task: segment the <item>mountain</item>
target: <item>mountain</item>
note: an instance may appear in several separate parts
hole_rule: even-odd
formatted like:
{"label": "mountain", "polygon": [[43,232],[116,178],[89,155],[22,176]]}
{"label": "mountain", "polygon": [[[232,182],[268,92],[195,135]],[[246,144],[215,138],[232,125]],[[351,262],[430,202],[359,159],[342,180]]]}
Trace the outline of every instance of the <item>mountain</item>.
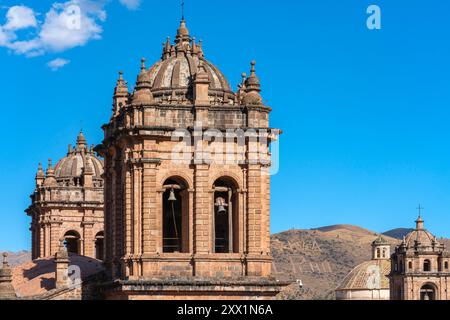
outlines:
{"label": "mountain", "polygon": [[[22,251],[14,253],[12,252],[6,252],[8,253],[8,257],[7,260],[10,266],[14,267],[18,265],[22,264],[31,260],[31,253],[28,251]],[[0,256],[2,256],[3,252],[2,253],[1,251]]]}
{"label": "mountain", "polygon": [[400,240],[411,232],[415,230],[414,229],[406,228],[399,228],[391,230],[385,232],[382,234],[393,238],[400,239]]}
{"label": "mountain", "polygon": [[[292,230],[272,235],[272,248],[274,259],[274,274],[280,280],[294,282],[301,279],[303,289],[296,284],[291,285],[280,295],[280,299],[313,300],[334,299],[334,291],[340,284],[348,273],[359,264],[371,259],[371,243],[379,236],[374,232],[360,227],[349,225],[336,225],[310,230]],[[385,236],[392,246],[398,244],[399,240],[391,237]]]}

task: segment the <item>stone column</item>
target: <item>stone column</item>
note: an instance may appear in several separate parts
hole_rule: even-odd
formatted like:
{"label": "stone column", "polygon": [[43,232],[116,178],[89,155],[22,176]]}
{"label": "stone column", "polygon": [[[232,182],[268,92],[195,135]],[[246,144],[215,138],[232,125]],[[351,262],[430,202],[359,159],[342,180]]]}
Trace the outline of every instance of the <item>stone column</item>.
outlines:
{"label": "stone column", "polygon": [[254,254],[258,255],[261,253],[262,245],[262,210],[261,177],[261,169],[259,165],[249,165],[247,182],[248,186],[247,201],[247,215],[248,233],[247,237],[248,251],[249,254]]}
{"label": "stone column", "polygon": [[[90,219],[85,217],[86,221],[82,223],[83,229],[83,250],[80,254],[84,256],[89,257],[95,258],[95,242],[94,238],[93,229],[94,222]],[[91,210],[87,210],[85,214],[90,215],[92,215]]]}
{"label": "stone column", "polygon": [[143,221],[142,225],[143,241],[143,254],[153,254],[158,252],[157,239],[162,237],[162,234],[158,227],[157,221],[161,211],[159,209],[157,198],[160,194],[157,190],[156,180],[157,164],[149,163],[145,163],[144,165],[142,191],[142,211]]}
{"label": "stone column", "polygon": [[210,236],[210,218],[211,214],[210,191],[208,187],[209,175],[209,165],[205,164],[198,164],[195,169],[195,178],[194,216],[194,250],[195,254],[207,254],[211,253],[212,243]]}

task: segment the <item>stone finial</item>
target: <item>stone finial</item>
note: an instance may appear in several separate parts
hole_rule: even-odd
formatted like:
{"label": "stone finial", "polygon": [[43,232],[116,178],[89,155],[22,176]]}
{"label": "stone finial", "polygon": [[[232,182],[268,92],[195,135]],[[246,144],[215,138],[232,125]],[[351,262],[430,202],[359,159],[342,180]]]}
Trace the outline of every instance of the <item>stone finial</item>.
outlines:
{"label": "stone finial", "polygon": [[37,171],[35,179],[36,183],[36,187],[37,187],[41,186],[45,179],[45,174],[42,167],[42,163],[39,163],[38,167],[38,171]]}
{"label": "stone finial", "polygon": [[44,186],[52,186],[56,185],[57,182],[55,176],[55,172],[53,168],[52,162],[52,158],[48,160],[48,165],[45,178],[43,182]]}
{"label": "stone finial", "polygon": [[37,175],[36,173],[36,178],[44,178],[45,176],[45,174],[43,170],[42,163],[39,163],[38,168]]}
{"label": "stone finial", "polygon": [[77,148],[79,148],[84,149],[87,145],[87,143],[86,138],[85,138],[82,130],[80,130],[80,132],[77,138],[77,142],[76,144]]}
{"label": "stone finial", "polygon": [[137,79],[136,83],[135,90],[131,98],[131,103],[136,106],[143,105],[150,105],[153,101],[153,96],[151,92],[151,81],[149,72],[147,72],[145,64],[145,58],[141,58],[141,71]]}
{"label": "stone finial", "polygon": [[246,81],[246,86],[248,90],[250,90],[260,92],[260,81],[256,74],[255,68],[256,64],[256,61],[253,60],[251,63],[251,72],[249,76]]}
{"label": "stone finial", "polygon": [[12,271],[9,265],[7,259],[8,255],[5,251],[2,256],[3,256],[2,269],[0,269],[0,300],[8,299],[12,299],[16,298],[16,296],[14,288],[12,284]]}
{"label": "stone finial", "polygon": [[251,65],[251,72],[247,79],[246,79],[244,84],[245,90],[245,95],[242,100],[243,105],[251,105],[260,106],[263,104],[261,95],[260,94],[261,90],[260,87],[260,81],[256,74],[255,68],[256,62],[252,60]]}
{"label": "stone finial", "polygon": [[247,76],[247,75],[244,71],[241,75],[242,80],[241,83],[242,87],[245,87],[245,83]]}
{"label": "stone finial", "polygon": [[177,43],[182,40],[184,40],[187,38],[189,38],[189,31],[186,25],[186,22],[183,18],[180,23],[180,25],[177,31],[177,37],[176,43]]}
{"label": "stone finial", "polygon": [[49,160],[48,158],[48,166],[46,171],[46,175],[47,179],[49,177],[54,177],[54,171],[51,157]]}
{"label": "stone finial", "polygon": [[114,97],[124,97],[128,96],[128,85],[123,76],[123,71],[119,71],[119,77],[117,81],[114,93]]}
{"label": "stone finial", "polygon": [[166,40],[166,42],[162,44],[163,48],[163,50],[162,59],[165,60],[170,57],[171,53],[171,46],[170,37],[167,37]]}
{"label": "stone finial", "polygon": [[197,83],[202,82],[200,83],[205,83],[209,84],[210,82],[209,77],[204,65],[204,61],[203,60],[199,60],[198,70],[195,76],[195,82]]}
{"label": "stone finial", "polygon": [[419,215],[418,219],[414,222],[416,222],[416,230],[424,230],[424,221],[421,215]]}
{"label": "stone finial", "polygon": [[143,56],[141,59],[141,73],[145,72],[146,68],[145,61],[146,63],[146,60]]}
{"label": "stone finial", "polygon": [[68,277],[69,260],[69,256],[66,248],[64,244],[65,239],[60,237],[60,242],[58,251],[56,252],[54,261],[56,266],[55,275],[56,288],[60,288],[68,286],[69,275]]}
{"label": "stone finial", "polygon": [[203,46],[203,41],[200,39],[197,46],[197,49],[199,57],[202,58],[204,57]]}

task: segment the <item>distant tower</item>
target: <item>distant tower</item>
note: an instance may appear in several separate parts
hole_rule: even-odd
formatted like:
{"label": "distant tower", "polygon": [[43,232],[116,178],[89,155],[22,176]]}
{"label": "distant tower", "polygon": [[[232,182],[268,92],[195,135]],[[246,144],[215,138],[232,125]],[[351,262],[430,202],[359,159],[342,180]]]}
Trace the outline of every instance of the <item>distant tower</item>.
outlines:
{"label": "distant tower", "polygon": [[[236,299],[253,297],[272,298],[280,291],[282,284],[274,280],[271,273],[272,258],[270,248],[270,158],[269,145],[279,132],[269,128],[270,108],[264,104],[260,92],[260,82],[252,62],[249,77],[245,76],[237,94],[231,88],[225,77],[214,64],[205,59],[202,44],[191,37],[183,18],[177,31],[174,44],[169,39],[163,44],[161,59],[148,69],[145,64],[145,59],[141,59],[141,68],[132,94],[128,94],[121,74],[114,92],[114,113],[109,123],[104,126],[104,143],[96,148],[105,159],[105,195],[106,267],[110,276],[114,281],[108,298],[133,299],[185,298],[191,299],[232,297]],[[204,156],[207,148],[216,150],[223,159],[232,156],[232,161],[225,163]],[[182,145],[187,156],[180,161],[173,152],[180,144],[180,131],[187,140]],[[207,129],[228,139],[226,143],[203,136]],[[263,131],[264,139],[253,140]],[[250,128],[250,135],[243,134]]]}
{"label": "distant tower", "polygon": [[381,234],[372,244],[372,259],[375,260],[383,260],[390,259],[390,251],[391,249],[390,244]]}
{"label": "distant tower", "polygon": [[400,245],[396,247],[394,254],[392,256],[392,269],[390,277],[391,300],[450,300],[450,271],[449,267],[450,261],[450,255],[445,249],[444,245],[438,242],[435,236],[433,235],[424,228],[424,221],[420,215],[416,222],[416,229],[406,236]]}
{"label": "distant tower", "polygon": [[32,239],[32,259],[47,258],[55,255],[58,250],[60,239],[63,238],[69,252],[94,258],[103,259],[103,221],[104,217],[103,210],[103,162],[94,155],[93,147],[89,148],[83,133],[79,133],[75,148],[69,145],[67,156],[60,160],[54,169],[50,159],[45,175],[40,164],[35,178],[36,182],[35,192],[31,195],[32,205],[25,211],[32,219],[31,223]]}

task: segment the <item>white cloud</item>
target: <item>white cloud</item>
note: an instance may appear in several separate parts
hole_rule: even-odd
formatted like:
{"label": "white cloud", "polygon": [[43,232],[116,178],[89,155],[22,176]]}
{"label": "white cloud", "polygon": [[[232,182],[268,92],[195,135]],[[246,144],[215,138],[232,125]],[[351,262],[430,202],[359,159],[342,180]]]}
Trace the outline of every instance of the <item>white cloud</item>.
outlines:
{"label": "white cloud", "polygon": [[53,60],[48,62],[47,65],[52,71],[56,71],[61,68],[70,63],[70,60],[63,59],[61,58],[57,58]]}
{"label": "white cloud", "polygon": [[[0,26],[0,46],[6,47],[17,54],[24,54],[28,56],[34,56],[41,55],[47,52],[59,52],[83,45],[92,40],[101,39],[102,27],[98,24],[105,21],[106,17],[106,13],[104,9],[105,1],[79,0],[71,0],[64,3],[55,3],[45,15],[44,22],[37,24],[34,13],[32,9],[24,10],[19,10],[15,9],[11,15],[8,15],[14,7],[10,8],[7,15],[7,22],[4,26]],[[27,39],[18,39],[13,31],[34,26],[34,33],[32,37]]]}
{"label": "white cloud", "polygon": [[50,51],[63,51],[75,47],[85,45],[89,40],[101,39],[102,28],[97,24],[97,20],[104,21],[106,14],[104,11],[86,4],[82,7],[82,3],[76,3],[76,1],[71,1],[64,4],[55,4],[51,10],[46,15],[45,21],[39,34],[39,37],[43,47]]}
{"label": "white cloud", "polygon": [[130,10],[134,10],[138,9],[141,3],[141,0],[119,0],[121,4],[128,8]]}
{"label": "white cloud", "polygon": [[6,30],[17,30],[24,29],[37,26],[37,23],[33,9],[29,8],[25,6],[12,6],[8,11],[6,15],[7,23],[2,27]]}

